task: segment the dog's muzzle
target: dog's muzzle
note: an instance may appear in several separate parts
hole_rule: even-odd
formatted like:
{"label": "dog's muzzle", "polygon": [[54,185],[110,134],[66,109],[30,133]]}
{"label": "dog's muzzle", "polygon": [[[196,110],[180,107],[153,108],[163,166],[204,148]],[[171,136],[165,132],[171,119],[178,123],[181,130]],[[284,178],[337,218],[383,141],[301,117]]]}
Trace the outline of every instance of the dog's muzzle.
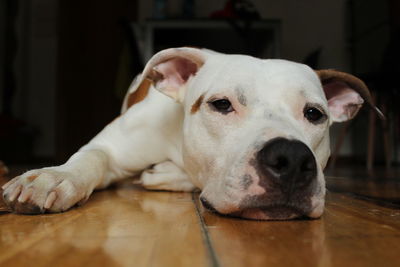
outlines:
{"label": "dog's muzzle", "polygon": [[[317,187],[317,167],[316,160],[311,150],[303,143],[297,140],[291,140],[284,138],[276,138],[267,142],[263,147],[256,155],[252,163],[257,172],[259,178],[258,185],[264,189],[266,193],[259,195],[247,195],[240,203],[237,211],[233,212],[227,215],[252,219],[273,220],[286,220],[306,216],[312,212],[311,198],[314,194]],[[216,211],[212,204],[208,202],[205,198],[201,198],[201,201],[206,208],[212,211]]]}

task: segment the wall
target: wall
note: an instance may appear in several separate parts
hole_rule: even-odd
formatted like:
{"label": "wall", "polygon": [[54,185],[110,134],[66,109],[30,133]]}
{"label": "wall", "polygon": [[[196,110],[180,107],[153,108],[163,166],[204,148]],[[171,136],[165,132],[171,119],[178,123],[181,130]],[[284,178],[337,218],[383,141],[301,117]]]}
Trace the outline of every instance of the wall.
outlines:
{"label": "wall", "polygon": [[[37,132],[34,144],[34,158],[64,160],[89,140],[117,115],[120,109],[120,102],[115,95],[115,74],[118,70],[121,49],[126,36],[121,26],[121,19],[125,18],[133,22],[136,16],[136,0],[99,1],[93,0],[70,0],[66,1],[50,0],[8,0],[19,5],[19,10],[16,24],[16,33],[18,41],[17,54],[14,66],[17,84],[13,108],[13,115],[30,126],[24,128],[24,132],[31,132],[32,128]],[[4,55],[4,33],[3,26],[5,0],[0,0],[0,61]],[[99,110],[94,108],[87,103],[103,107]],[[0,75],[0,83],[3,87],[2,77]]]}
{"label": "wall", "polygon": [[29,67],[30,71],[29,76],[29,86],[28,98],[36,101],[29,101],[28,112],[27,117],[29,122],[42,129],[49,129],[39,133],[35,149],[37,155],[44,157],[53,156],[55,152],[55,115],[56,111],[55,107],[56,87],[57,37],[57,29],[56,25],[57,19],[57,5],[58,1],[52,0],[31,0],[31,18],[29,22],[30,26],[30,36]]}
{"label": "wall", "polygon": [[37,131],[36,139],[34,145],[34,156],[42,158],[49,158],[54,156],[55,150],[55,114],[56,68],[57,42],[56,29],[57,1],[53,0],[31,0],[29,1],[19,1],[20,7],[17,22],[17,27],[18,49],[15,68],[17,84],[17,90],[13,109],[13,113],[18,118],[23,120]]}
{"label": "wall", "polygon": [[[5,1],[0,1],[0,100],[0,105],[2,105],[3,97],[3,93],[2,95],[4,83],[4,63],[3,65],[4,59],[4,53],[5,47],[4,49],[5,44],[4,41],[1,41],[2,40],[4,40],[5,32]],[[0,106],[0,111],[2,108],[2,106]]]}

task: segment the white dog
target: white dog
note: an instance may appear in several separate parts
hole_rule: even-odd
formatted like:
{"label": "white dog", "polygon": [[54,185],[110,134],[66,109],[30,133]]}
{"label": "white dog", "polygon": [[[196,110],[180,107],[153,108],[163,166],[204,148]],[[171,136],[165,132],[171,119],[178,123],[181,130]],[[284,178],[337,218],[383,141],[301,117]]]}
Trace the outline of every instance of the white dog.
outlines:
{"label": "white dog", "polygon": [[136,78],[125,97],[121,115],[76,153],[64,165],[29,171],[3,186],[3,197],[8,206],[17,213],[61,212],[87,200],[93,190],[103,188],[120,179],[140,173],[143,186],[150,189],[181,191],[191,191],[197,188],[202,191],[200,198],[205,207],[222,214],[253,219],[289,219],[304,216],[317,219],[323,213],[325,190],[323,170],[329,157],[329,127],[332,123],[345,121],[354,117],[364,101],[372,106],[370,94],[364,83],[352,75],[330,70],[315,71],[304,65],[284,60],[263,60],[243,55],[226,55],[203,49],[187,48],[174,48],[161,51],[151,58],[141,75]]}

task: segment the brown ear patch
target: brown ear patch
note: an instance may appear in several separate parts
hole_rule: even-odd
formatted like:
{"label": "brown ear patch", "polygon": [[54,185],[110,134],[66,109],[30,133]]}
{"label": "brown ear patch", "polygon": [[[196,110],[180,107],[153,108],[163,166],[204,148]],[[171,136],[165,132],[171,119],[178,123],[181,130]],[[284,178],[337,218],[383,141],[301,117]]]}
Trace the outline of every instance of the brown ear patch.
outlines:
{"label": "brown ear patch", "polygon": [[360,95],[368,104],[373,106],[373,102],[368,88],[363,81],[356,77],[350,74],[334,70],[328,69],[326,70],[317,70],[316,72],[320,79],[322,84],[324,85],[328,83],[337,81],[340,82],[344,82],[346,83],[358,93],[360,94]]}
{"label": "brown ear patch", "polygon": [[148,95],[149,89],[153,81],[147,78],[145,79],[144,79],[135,92],[131,93],[128,97],[127,104],[127,108],[129,108],[135,104],[143,100]]}
{"label": "brown ear patch", "polygon": [[201,95],[195,102],[192,106],[191,110],[191,114],[194,114],[199,110],[204,98],[204,95]]}
{"label": "brown ear patch", "polygon": [[364,82],[358,78],[350,74],[330,69],[324,70],[317,70],[315,71],[319,77],[321,81],[322,85],[324,85],[333,82],[344,82],[357,92],[364,100],[377,114],[382,120],[386,119],[382,112],[376,107],[368,88]]}

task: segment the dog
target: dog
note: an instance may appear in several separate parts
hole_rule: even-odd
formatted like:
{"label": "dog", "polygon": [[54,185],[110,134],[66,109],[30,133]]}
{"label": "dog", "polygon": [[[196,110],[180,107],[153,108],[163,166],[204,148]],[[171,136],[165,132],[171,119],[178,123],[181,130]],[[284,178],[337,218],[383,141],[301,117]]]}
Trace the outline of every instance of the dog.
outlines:
{"label": "dog", "polygon": [[62,165],[29,171],[13,179],[2,187],[4,200],[10,209],[17,213],[34,214],[49,212],[63,212],[78,204],[83,204],[95,189],[105,188],[115,181],[141,173],[140,182],[147,189],[182,191],[201,190],[200,201],[206,209],[224,215],[259,220],[287,220],[297,218],[318,218],[324,213],[325,183],[323,172],[330,154],[329,139],[329,128],[333,123],[347,121],[355,116],[364,102],[381,114],[373,104],[367,87],[361,80],[349,74],[333,70],[313,70],[305,65],[285,60],[273,59],[264,60],[244,55],[228,55],[205,49],[183,47],[161,50],[149,60],[142,73],[135,78],[125,97],[120,115]]}

